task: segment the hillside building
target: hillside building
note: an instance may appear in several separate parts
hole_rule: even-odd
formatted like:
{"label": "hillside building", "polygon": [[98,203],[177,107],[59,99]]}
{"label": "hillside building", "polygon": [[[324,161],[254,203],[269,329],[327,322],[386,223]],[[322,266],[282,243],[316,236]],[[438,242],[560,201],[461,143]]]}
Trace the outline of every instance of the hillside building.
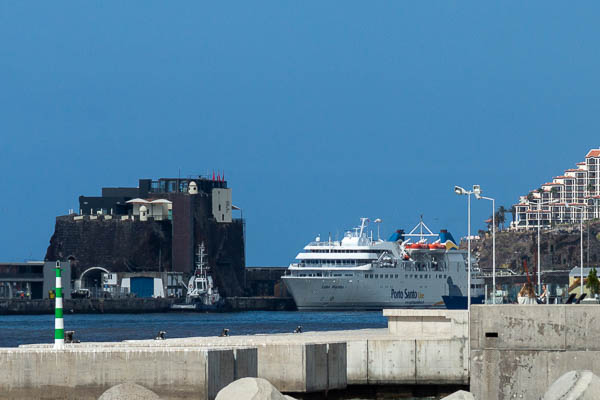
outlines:
{"label": "hillside building", "polygon": [[537,228],[538,224],[543,227],[549,227],[564,223],[577,223],[583,221],[600,218],[600,149],[591,149],[587,154],[584,161],[577,163],[575,168],[566,169],[563,174],[555,177],[550,181],[541,185],[539,189],[532,191],[528,194],[520,197],[519,203],[514,205],[515,209],[515,221],[511,224],[514,229],[526,229]]}

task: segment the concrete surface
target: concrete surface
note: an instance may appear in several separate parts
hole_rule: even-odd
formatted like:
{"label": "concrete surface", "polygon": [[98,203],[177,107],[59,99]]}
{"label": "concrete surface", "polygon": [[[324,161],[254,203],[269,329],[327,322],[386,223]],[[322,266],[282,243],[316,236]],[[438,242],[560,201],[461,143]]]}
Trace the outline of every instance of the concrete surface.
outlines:
{"label": "concrete surface", "polygon": [[466,310],[426,309],[383,309],[383,315],[388,318],[388,329],[391,334],[399,335],[407,338],[424,339],[443,339],[466,338],[468,334],[468,314]]}
{"label": "concrete surface", "polygon": [[155,393],[141,386],[134,383],[124,383],[112,387],[103,393],[97,400],[160,400],[160,397]]}
{"label": "concrete surface", "polygon": [[440,400],[475,400],[474,396],[469,392],[461,390],[460,390],[456,392],[455,392],[450,395],[443,398]]}
{"label": "concrete surface", "polygon": [[216,400],[293,400],[292,397],[284,395],[278,391],[276,387],[272,385],[269,381],[261,378],[242,378],[231,383],[221,390],[217,395]]}
{"label": "concrete surface", "polygon": [[0,364],[2,368],[0,375],[0,397],[15,399],[96,399],[109,388],[122,383],[129,382],[135,383],[151,390],[164,399],[185,399],[189,398],[214,399],[219,390],[234,380],[234,355],[232,349],[172,348],[100,348],[83,348],[58,351],[47,349],[0,349]]}
{"label": "concrete surface", "polygon": [[478,400],[515,398],[532,399],[540,398],[555,380],[567,372],[574,370],[590,370],[596,374],[600,373],[600,307],[596,305],[476,305],[472,307],[471,324],[471,363],[470,384],[471,392]]}
{"label": "concrete surface", "polygon": [[583,371],[572,371],[568,372],[555,381],[544,395],[543,400],[596,400],[600,395],[600,378],[587,369]]}

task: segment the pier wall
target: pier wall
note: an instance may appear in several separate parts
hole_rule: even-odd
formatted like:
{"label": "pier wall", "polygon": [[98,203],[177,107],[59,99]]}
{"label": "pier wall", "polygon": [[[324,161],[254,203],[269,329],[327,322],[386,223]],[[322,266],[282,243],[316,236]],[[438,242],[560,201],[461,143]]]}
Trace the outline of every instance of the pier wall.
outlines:
{"label": "pier wall", "polygon": [[[121,299],[68,299],[64,300],[64,310],[65,314],[74,313],[137,313],[168,312],[175,299],[162,298],[158,299],[148,298],[125,298]],[[51,299],[35,300],[7,299],[0,299],[0,315],[24,315],[47,314],[54,314],[55,308],[55,300]]]}
{"label": "pier wall", "polygon": [[588,369],[600,376],[600,307],[596,305],[491,305],[473,306],[471,313],[471,391],[478,400],[520,398],[529,399],[540,398],[553,382],[566,372],[578,369]]}
{"label": "pier wall", "polygon": [[348,349],[348,384],[365,385],[379,385],[384,384],[397,385],[444,384],[465,385],[469,382],[468,360],[468,315],[466,311],[458,310],[413,310],[390,309],[382,311],[388,319],[388,336],[378,336],[371,335],[359,340],[352,337],[346,338]]}
{"label": "pier wall", "polygon": [[[135,298],[106,299],[66,299],[64,305],[65,313],[87,314],[106,313],[154,313],[171,312],[171,305],[182,300],[169,298]],[[225,307],[223,311],[254,311],[258,310],[271,311],[291,311],[296,309],[295,304],[292,298],[267,297],[232,297],[225,299]],[[55,306],[55,301],[50,299],[31,300],[23,299],[0,299],[0,315],[21,315],[54,314]]]}
{"label": "pier wall", "polygon": [[132,348],[84,347],[58,351],[47,349],[26,348],[0,350],[0,364],[2,368],[0,375],[0,397],[15,399],[96,399],[105,391],[111,387],[125,382],[133,382],[152,390],[164,399],[214,399],[219,390],[237,378],[248,376],[256,376],[256,349],[212,349],[190,348]]}

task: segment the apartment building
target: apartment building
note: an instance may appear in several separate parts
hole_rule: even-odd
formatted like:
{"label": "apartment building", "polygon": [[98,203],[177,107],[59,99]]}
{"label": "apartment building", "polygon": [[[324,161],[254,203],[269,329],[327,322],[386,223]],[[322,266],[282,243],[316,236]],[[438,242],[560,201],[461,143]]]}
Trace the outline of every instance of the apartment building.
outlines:
{"label": "apartment building", "polygon": [[555,177],[549,182],[542,184],[539,189],[534,190],[525,196],[520,196],[519,203],[514,205],[516,214],[515,221],[511,224],[513,229],[524,229],[537,228],[538,224],[543,227],[548,227],[563,223],[573,223],[593,219],[600,217],[600,149],[591,149],[587,154],[584,161],[577,163],[575,168],[565,169],[564,174]]}

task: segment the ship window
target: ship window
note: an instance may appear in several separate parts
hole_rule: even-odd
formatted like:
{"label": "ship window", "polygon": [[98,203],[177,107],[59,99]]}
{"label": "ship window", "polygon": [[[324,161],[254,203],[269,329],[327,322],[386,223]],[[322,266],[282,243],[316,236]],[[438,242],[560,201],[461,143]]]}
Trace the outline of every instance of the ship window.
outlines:
{"label": "ship window", "polygon": [[395,274],[395,278],[397,279],[399,275],[397,274]]}
{"label": "ship window", "polygon": [[389,279],[387,278],[389,277],[387,273],[385,276],[386,279]]}
{"label": "ship window", "polygon": [[377,274],[375,274],[375,279],[378,279],[379,277],[379,275]]}
{"label": "ship window", "polygon": [[423,275],[418,276],[420,277],[421,280],[423,277]]}
{"label": "ship window", "polygon": [[409,278],[408,277],[408,274],[405,274],[405,279]]}

